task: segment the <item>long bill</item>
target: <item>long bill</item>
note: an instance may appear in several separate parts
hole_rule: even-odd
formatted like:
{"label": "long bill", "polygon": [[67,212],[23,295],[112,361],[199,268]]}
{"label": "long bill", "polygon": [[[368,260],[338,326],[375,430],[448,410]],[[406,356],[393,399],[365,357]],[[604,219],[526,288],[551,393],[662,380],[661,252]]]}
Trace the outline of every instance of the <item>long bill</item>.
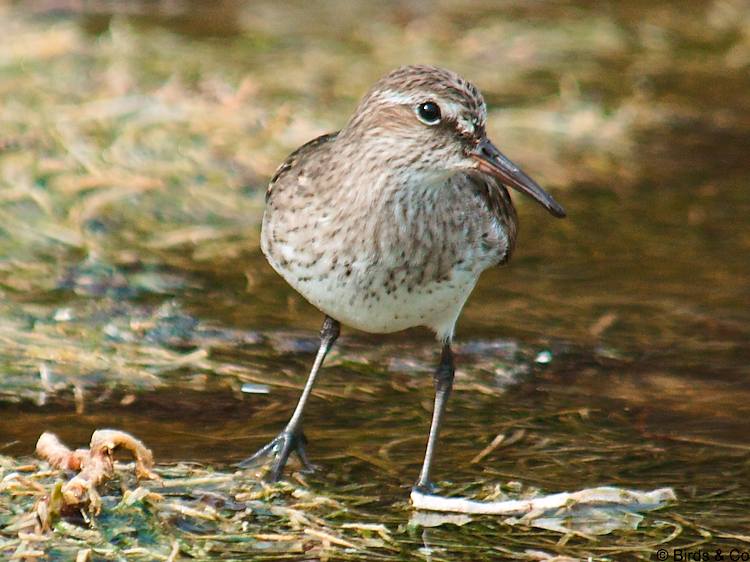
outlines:
{"label": "long bill", "polygon": [[515,189],[533,198],[550,212],[554,217],[561,218],[567,216],[564,208],[558,203],[532,179],[494,146],[489,139],[483,138],[477,146],[472,155],[477,162],[480,170],[497,178],[502,184]]}

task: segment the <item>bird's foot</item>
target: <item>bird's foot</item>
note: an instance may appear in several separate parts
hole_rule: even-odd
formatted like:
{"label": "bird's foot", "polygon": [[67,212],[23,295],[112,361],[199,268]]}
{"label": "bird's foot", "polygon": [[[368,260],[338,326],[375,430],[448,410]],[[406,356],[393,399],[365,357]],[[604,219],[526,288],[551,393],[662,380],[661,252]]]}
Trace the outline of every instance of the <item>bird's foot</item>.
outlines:
{"label": "bird's foot", "polygon": [[266,474],[265,479],[270,482],[277,482],[279,479],[291,453],[295,452],[302,463],[304,472],[312,472],[316,469],[309,461],[305,449],[307,439],[302,431],[297,431],[286,429],[275,438],[251,456],[239,463],[240,468],[249,468],[258,465],[265,459],[270,457],[272,462],[270,471]]}
{"label": "bird's foot", "polygon": [[436,486],[430,481],[418,481],[412,488],[412,492],[419,493],[425,495],[434,495],[436,490]]}

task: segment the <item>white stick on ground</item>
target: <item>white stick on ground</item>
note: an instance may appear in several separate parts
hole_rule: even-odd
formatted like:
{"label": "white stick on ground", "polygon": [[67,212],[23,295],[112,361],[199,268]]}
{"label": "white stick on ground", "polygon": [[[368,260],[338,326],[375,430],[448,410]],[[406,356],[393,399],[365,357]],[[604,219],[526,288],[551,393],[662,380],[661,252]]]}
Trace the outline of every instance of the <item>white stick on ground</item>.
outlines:
{"label": "white stick on ground", "polygon": [[653,509],[667,502],[677,500],[674,491],[670,488],[663,488],[648,492],[610,487],[598,487],[575,492],[563,492],[529,499],[483,502],[461,497],[444,497],[412,491],[411,498],[414,508],[424,510],[473,514],[518,515],[581,504],[593,505],[614,504],[632,506],[642,506],[647,509]]}

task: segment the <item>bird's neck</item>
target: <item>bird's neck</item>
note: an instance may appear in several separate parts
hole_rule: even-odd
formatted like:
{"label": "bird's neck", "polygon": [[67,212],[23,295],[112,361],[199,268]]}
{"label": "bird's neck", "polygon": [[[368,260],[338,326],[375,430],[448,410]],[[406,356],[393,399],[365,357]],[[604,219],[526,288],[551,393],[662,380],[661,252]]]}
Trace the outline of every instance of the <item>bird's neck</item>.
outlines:
{"label": "bird's neck", "polygon": [[431,190],[447,183],[457,171],[444,168],[442,161],[426,162],[424,158],[425,147],[408,138],[394,137],[392,131],[388,134],[378,134],[378,130],[370,131],[364,135],[347,134],[345,129],[331,147],[332,167],[346,171],[344,180],[339,184],[341,189],[348,192],[363,191],[375,197],[385,196],[400,191],[417,193]]}

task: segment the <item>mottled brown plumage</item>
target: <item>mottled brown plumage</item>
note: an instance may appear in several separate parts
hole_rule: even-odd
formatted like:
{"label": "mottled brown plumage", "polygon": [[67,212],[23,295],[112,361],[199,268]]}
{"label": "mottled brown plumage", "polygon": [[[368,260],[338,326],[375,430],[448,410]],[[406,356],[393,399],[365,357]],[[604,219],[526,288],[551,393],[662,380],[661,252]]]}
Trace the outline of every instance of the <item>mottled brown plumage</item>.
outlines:
{"label": "mottled brown plumage", "polygon": [[508,261],[513,250],[517,232],[517,216],[505,184],[532,195],[555,216],[565,216],[561,206],[496,149],[486,137],[486,105],[477,88],[453,72],[431,66],[412,66],[397,69],[377,82],[365,96],[342,131],[316,138],[294,151],[275,173],[268,189],[261,244],[269,263],[300,293],[327,316],[318,357],[300,403],[285,431],[258,454],[273,452],[277,458],[270,477],[277,479],[292,448],[304,458],[301,434],[301,413],[317,372],[342,323],[368,332],[385,333],[423,325],[433,330],[445,346],[436,377],[436,406],[424,465],[418,486],[428,488],[431,461],[440,423],[453,376],[453,357],[449,347],[458,315],[483,270]]}

